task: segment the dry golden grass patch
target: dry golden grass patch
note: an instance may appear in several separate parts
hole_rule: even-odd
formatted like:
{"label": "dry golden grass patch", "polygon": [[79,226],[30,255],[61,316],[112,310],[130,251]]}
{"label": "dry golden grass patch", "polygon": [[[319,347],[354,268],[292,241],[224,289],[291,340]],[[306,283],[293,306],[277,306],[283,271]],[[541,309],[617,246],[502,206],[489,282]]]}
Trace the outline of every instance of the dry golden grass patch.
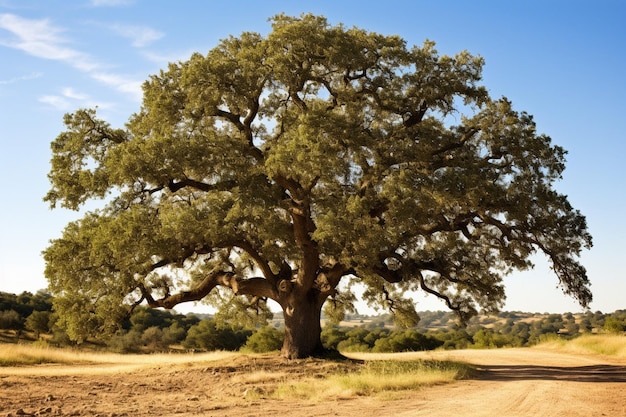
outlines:
{"label": "dry golden grass patch", "polygon": [[0,367],[9,367],[48,364],[63,365],[74,365],[103,366],[114,368],[127,367],[132,368],[169,365],[175,365],[196,364],[204,362],[212,362],[230,358],[237,354],[230,352],[214,352],[198,354],[120,354],[100,352],[87,352],[75,349],[46,347],[32,345],[10,344],[0,344]]}
{"label": "dry golden grass patch", "polygon": [[558,350],[567,353],[587,355],[592,354],[596,354],[626,359],[626,336],[622,335],[606,334],[587,334],[568,341],[557,339],[539,344],[537,347],[541,348]]}

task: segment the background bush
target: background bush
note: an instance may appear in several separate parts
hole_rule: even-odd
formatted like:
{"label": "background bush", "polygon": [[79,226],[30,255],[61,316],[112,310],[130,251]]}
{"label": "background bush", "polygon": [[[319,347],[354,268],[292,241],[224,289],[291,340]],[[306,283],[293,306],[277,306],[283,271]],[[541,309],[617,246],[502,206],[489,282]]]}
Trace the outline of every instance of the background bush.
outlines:
{"label": "background bush", "polygon": [[246,344],[244,345],[244,349],[257,353],[262,353],[276,351],[281,349],[283,341],[284,333],[273,327],[267,326],[261,328],[248,337]]}

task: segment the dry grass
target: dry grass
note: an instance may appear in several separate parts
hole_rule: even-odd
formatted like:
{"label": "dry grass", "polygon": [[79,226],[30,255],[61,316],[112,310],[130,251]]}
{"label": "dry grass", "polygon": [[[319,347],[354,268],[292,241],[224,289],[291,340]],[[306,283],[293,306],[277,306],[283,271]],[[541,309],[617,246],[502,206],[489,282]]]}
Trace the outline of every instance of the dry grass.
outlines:
{"label": "dry grass", "polygon": [[336,374],[330,375],[322,380],[309,379],[300,381],[296,383],[282,384],[274,392],[272,396],[283,399],[290,399],[294,398],[315,401],[330,398],[349,398],[355,396],[369,395],[418,389],[427,386],[451,382],[468,377],[473,370],[469,365],[457,362],[426,360],[373,360],[365,363],[358,372],[346,374]]}
{"label": "dry grass", "polygon": [[573,340],[567,341],[556,339],[536,345],[541,348],[552,349],[556,349],[568,353],[589,355],[587,354],[596,354],[621,358],[626,358],[626,336],[622,335],[601,334],[597,335],[589,334],[591,335],[583,335]]}
{"label": "dry grass", "polygon": [[215,352],[191,355],[187,354],[163,354],[137,355],[89,352],[66,348],[55,348],[43,346],[14,344],[0,344],[0,367],[36,365],[41,364],[74,365],[125,365],[131,367],[155,366],[198,363],[226,359],[236,354],[227,352]]}

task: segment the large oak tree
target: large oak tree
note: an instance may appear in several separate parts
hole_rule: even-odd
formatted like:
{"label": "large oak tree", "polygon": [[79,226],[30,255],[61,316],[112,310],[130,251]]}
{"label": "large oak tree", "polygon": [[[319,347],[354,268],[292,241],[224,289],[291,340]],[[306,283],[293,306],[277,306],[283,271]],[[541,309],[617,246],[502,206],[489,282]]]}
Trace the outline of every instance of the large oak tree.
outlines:
{"label": "large oak tree", "polygon": [[145,82],[143,105],[122,130],[113,128],[89,108],[65,116],[66,129],[52,142],[51,189],[45,198],[51,204],[78,210],[88,200],[104,199],[106,206],[72,222],[45,251],[46,274],[68,331],[76,338],[106,330],[137,304],[168,308],[184,302],[207,299],[234,317],[237,311],[267,311],[267,300],[274,300],[283,309],[286,329],[282,355],[292,359],[320,352],[320,313],[325,302],[335,312],[351,308],[355,300],[352,285],[362,284],[364,300],[390,309],[401,323],[412,324],[417,318],[408,293],[420,291],[439,297],[464,320],[481,309],[496,310],[506,299],[501,277],[511,271],[532,268],[531,257],[536,251],[546,255],[564,291],[585,306],[592,300],[585,268],[577,261],[582,249],[592,246],[585,219],[553,186],[563,173],[566,151],[538,132],[530,114],[515,111],[507,98],[492,99],[480,83],[483,59],[464,51],[452,57],[439,55],[431,41],[409,49],[402,38],[328,24],[325,18],[306,14],[298,17],[274,16],[270,34],[245,33],[222,41],[206,55],[194,54],[188,61],[173,64]]}

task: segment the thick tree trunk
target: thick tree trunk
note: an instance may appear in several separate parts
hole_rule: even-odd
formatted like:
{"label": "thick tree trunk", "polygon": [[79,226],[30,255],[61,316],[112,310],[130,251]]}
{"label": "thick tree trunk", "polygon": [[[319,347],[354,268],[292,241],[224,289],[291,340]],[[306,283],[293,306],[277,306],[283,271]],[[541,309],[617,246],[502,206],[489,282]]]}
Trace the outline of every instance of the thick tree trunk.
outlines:
{"label": "thick tree trunk", "polygon": [[283,306],[285,326],[285,335],[283,345],[281,352],[282,356],[291,359],[303,358],[318,355],[324,353],[324,348],[321,342],[321,309],[323,302],[319,301],[315,290],[313,290],[299,296],[291,293],[289,303]]}

